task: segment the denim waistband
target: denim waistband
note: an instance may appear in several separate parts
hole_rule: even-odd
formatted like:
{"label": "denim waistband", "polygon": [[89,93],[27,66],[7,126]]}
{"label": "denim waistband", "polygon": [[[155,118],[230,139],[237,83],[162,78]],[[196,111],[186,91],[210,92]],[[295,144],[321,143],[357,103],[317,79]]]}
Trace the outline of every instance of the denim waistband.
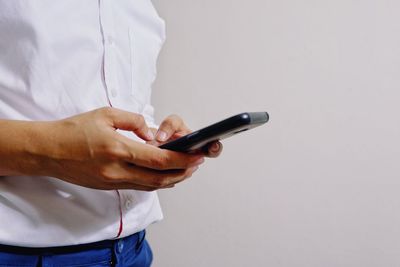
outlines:
{"label": "denim waistband", "polygon": [[37,255],[60,254],[73,253],[90,250],[97,249],[113,248],[115,244],[122,240],[127,242],[139,244],[142,243],[145,238],[146,232],[144,230],[131,235],[120,239],[106,240],[90,243],[75,245],[66,246],[48,247],[21,247],[17,246],[5,245],[0,244],[0,251],[10,253],[30,255]]}

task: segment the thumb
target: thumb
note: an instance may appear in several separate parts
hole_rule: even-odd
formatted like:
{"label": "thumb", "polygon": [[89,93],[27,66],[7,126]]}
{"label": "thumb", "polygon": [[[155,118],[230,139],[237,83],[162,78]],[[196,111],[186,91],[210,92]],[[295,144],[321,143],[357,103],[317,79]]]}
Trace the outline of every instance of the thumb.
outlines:
{"label": "thumb", "polygon": [[150,141],[154,139],[154,135],[147,125],[143,116],[139,114],[126,111],[114,108],[113,109],[110,115],[111,115],[111,124],[115,129],[119,129],[131,131],[135,133],[139,137],[146,141]]}

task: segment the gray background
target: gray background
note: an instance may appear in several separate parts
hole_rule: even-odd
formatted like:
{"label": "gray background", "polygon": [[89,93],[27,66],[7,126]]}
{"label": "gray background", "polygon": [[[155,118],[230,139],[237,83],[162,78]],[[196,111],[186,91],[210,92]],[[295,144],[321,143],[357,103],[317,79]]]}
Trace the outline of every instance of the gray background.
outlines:
{"label": "gray background", "polygon": [[270,124],[225,141],[225,154],[216,160],[208,160],[194,177],[173,189],[159,192],[166,219],[149,228],[148,235],[155,254],[155,267],[239,266],[363,266],[400,266],[400,121],[399,117],[400,77],[400,2],[380,0],[334,0],[330,1],[312,0],[203,0],[199,1],[177,0],[155,0],[154,4],[167,23],[167,41],[159,60],[159,75],[154,87],[153,99],[158,123],[171,112],[181,115],[193,130],[232,114],[244,111],[267,110],[271,116]]}

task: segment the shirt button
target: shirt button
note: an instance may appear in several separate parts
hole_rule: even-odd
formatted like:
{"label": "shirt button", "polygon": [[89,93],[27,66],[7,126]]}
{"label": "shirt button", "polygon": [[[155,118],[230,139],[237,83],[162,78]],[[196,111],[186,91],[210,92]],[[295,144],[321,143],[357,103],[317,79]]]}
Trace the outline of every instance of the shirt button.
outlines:
{"label": "shirt button", "polygon": [[131,205],[131,201],[129,200],[127,200],[125,204],[126,209],[130,209]]}
{"label": "shirt button", "polygon": [[115,88],[113,88],[109,91],[111,91],[111,95],[112,97],[116,97],[118,94]]}
{"label": "shirt button", "polygon": [[122,253],[124,247],[124,243],[122,239],[118,241],[117,248],[118,253]]}
{"label": "shirt button", "polygon": [[112,45],[110,46],[114,45],[114,38],[110,36],[109,36],[107,40],[109,45]]}

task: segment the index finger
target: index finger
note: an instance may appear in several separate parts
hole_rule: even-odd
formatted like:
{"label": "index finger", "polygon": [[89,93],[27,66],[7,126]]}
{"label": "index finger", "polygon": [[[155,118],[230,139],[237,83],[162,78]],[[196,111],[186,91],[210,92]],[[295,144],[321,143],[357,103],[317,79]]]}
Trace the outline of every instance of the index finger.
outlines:
{"label": "index finger", "polygon": [[133,131],[136,135],[147,141],[154,139],[154,135],[147,125],[143,116],[142,115],[114,108],[105,109],[107,112],[107,114],[111,120],[111,123],[114,128],[125,130]]}
{"label": "index finger", "polygon": [[190,154],[177,152],[159,148],[154,146],[142,143],[136,142],[124,136],[120,135],[120,137],[126,145],[126,149],[128,150],[127,156],[123,159],[126,161],[136,165],[152,169],[159,170],[186,169],[200,164],[204,162],[204,154]]}

